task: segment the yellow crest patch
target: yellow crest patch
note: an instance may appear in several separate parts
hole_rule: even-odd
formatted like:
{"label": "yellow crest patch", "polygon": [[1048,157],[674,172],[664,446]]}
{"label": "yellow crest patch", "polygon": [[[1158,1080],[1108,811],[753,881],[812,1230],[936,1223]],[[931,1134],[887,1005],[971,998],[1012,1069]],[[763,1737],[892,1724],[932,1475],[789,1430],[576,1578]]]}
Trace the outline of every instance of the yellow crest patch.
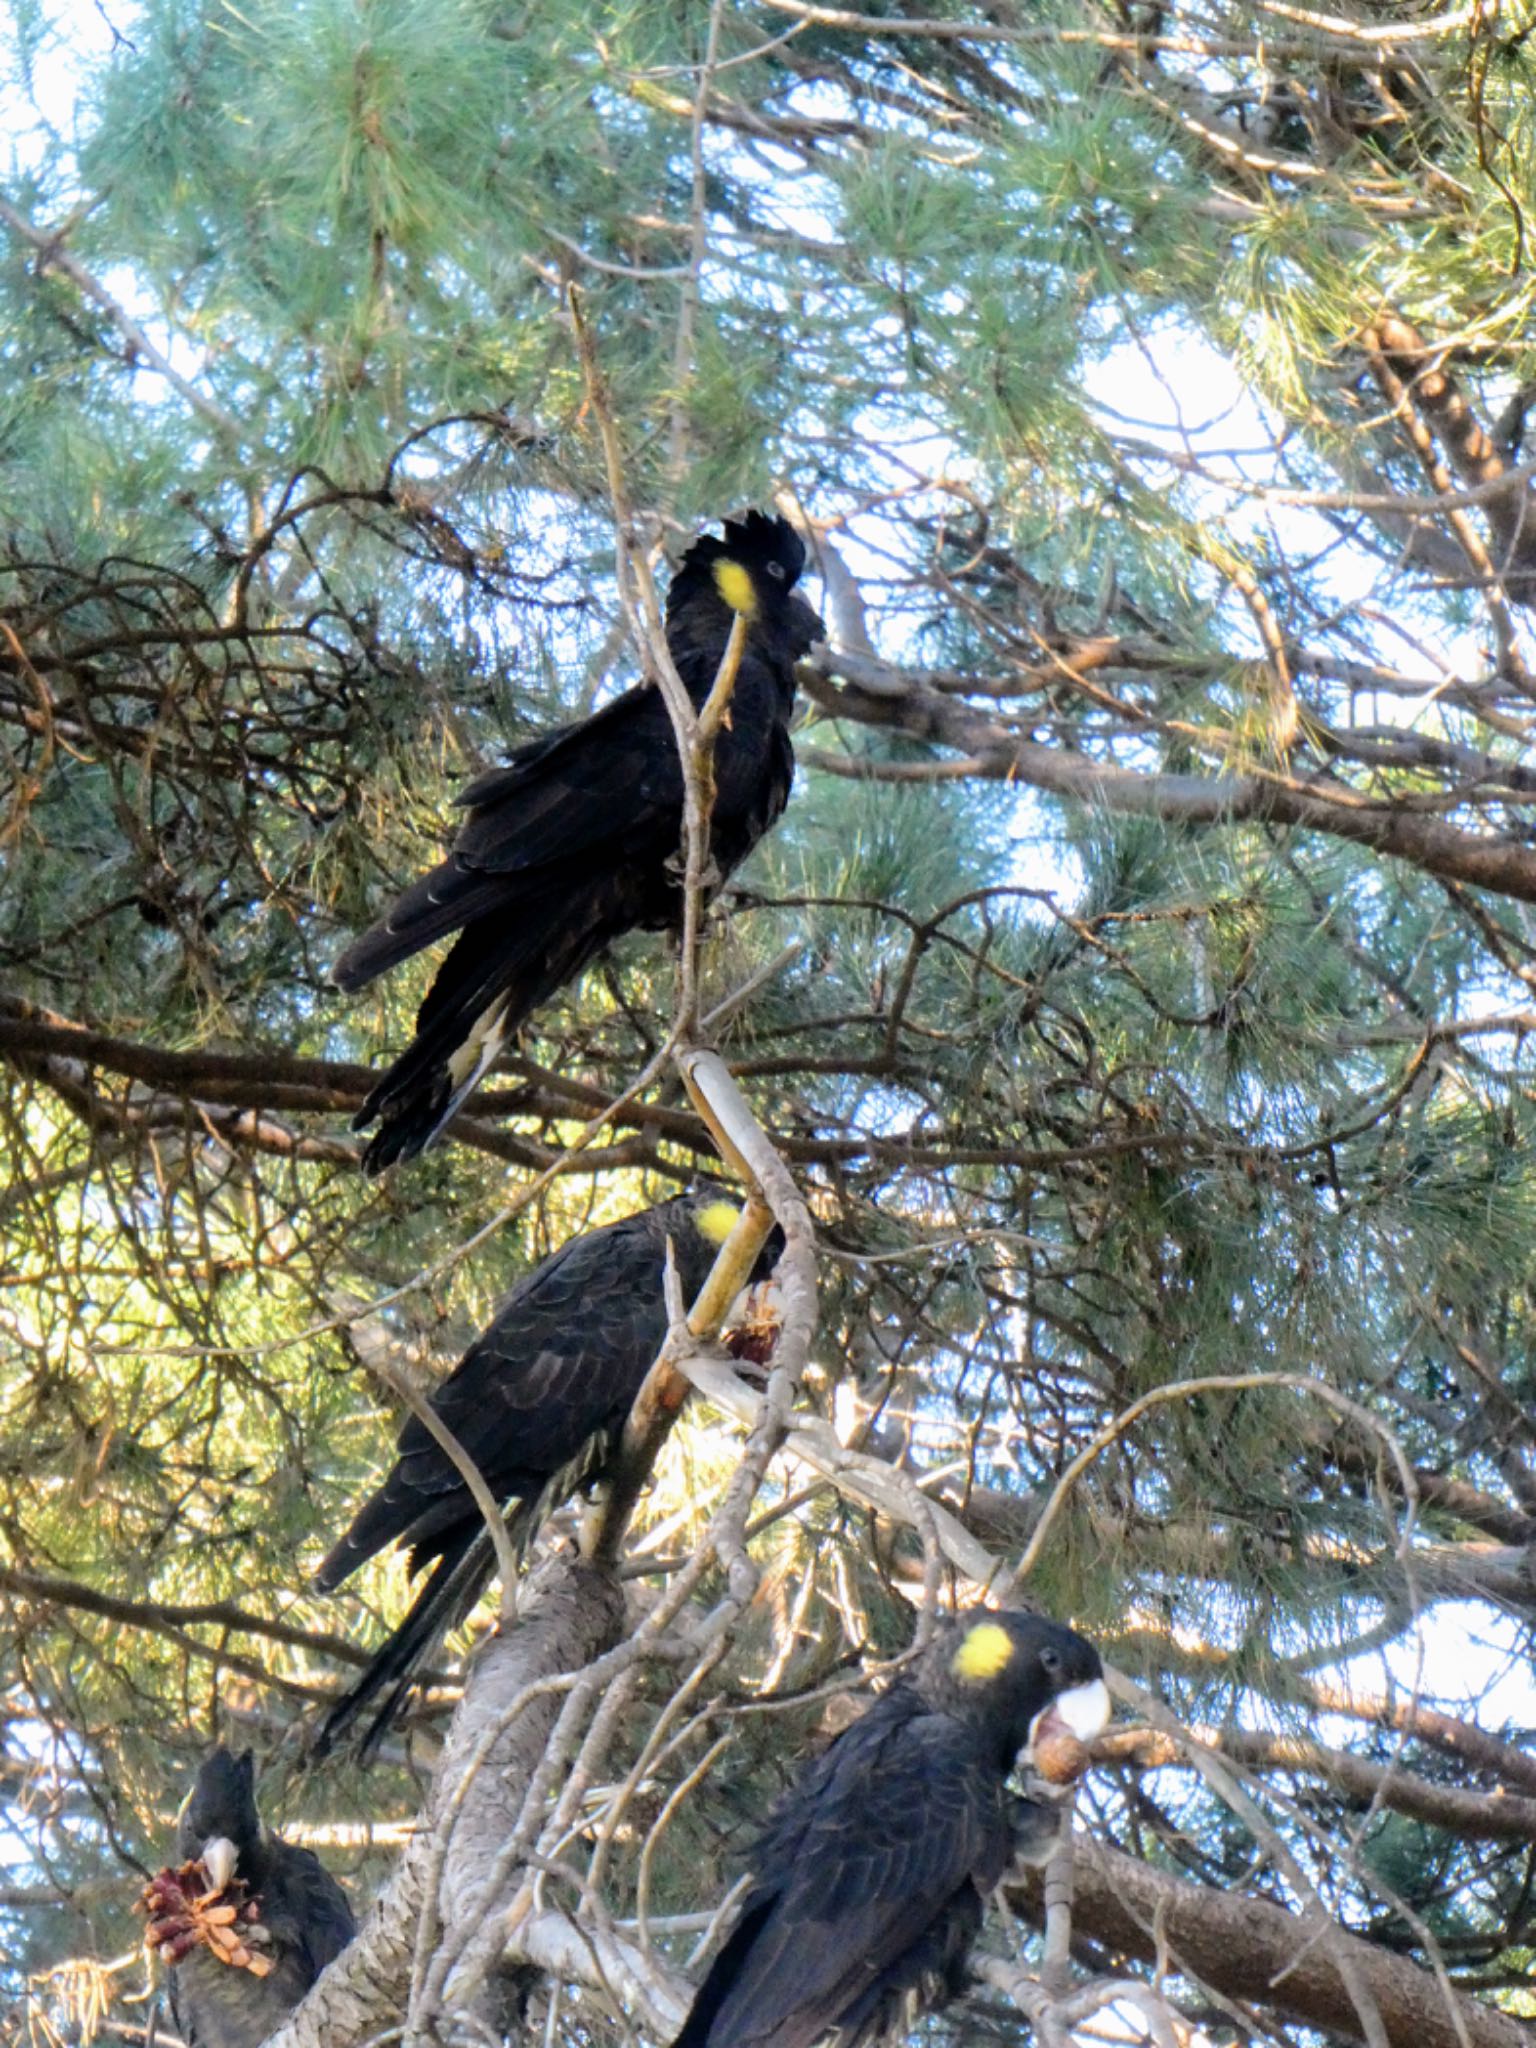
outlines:
{"label": "yellow crest patch", "polygon": [[755,615],[758,608],[757,596],[750,574],[739,562],[726,558],[716,559],[713,565],[713,575],[719,593],[726,604],[734,611],[750,619]]}
{"label": "yellow crest patch", "polygon": [[1007,1665],[1014,1655],[1014,1643],[1006,1628],[995,1622],[983,1622],[970,1627],[958,1646],[950,1663],[953,1674],[965,1680],[982,1681],[996,1677]]}
{"label": "yellow crest patch", "polygon": [[741,1210],[729,1201],[723,1199],[707,1204],[696,1213],[695,1221],[700,1232],[708,1241],[718,1246],[723,1244],[740,1216]]}

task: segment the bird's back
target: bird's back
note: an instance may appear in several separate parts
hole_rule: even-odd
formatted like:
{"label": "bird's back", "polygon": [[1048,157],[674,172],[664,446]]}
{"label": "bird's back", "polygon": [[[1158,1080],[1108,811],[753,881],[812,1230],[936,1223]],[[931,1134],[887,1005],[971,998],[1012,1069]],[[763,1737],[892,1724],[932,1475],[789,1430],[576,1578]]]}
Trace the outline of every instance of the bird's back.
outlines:
{"label": "bird's back", "polygon": [[[498,1500],[536,1495],[616,1413],[622,1419],[666,1332],[662,1277],[670,1204],[573,1240],[511,1290],[493,1320],[432,1398],[432,1406],[472,1457]],[[438,1555],[445,1535],[478,1515],[459,1473],[421,1422],[412,1416],[400,1432],[396,1465],[322,1565],[315,1583],[329,1591],[384,1545],[404,1535],[413,1543],[412,1569]]]}
{"label": "bird's back", "polygon": [[836,2027],[840,2045],[872,2039],[886,2027],[908,1990],[935,1976],[950,1989],[981,1915],[981,1897],[1007,1862],[1009,1831],[1000,1782],[969,1730],[951,1716],[931,1712],[912,1689],[902,1685],[883,1697],[810,1768],[768,1827],[750,1858],[753,1882],[732,1935],[705,1979],[675,2048],[808,2048]]}
{"label": "bird's back", "polygon": [[454,841],[455,851],[475,867],[503,876],[522,875],[536,888],[540,875],[559,871],[563,876],[608,862],[620,851],[660,832],[674,836],[682,800],[682,777],[665,705],[655,686],[639,684],[581,723],[568,725],[518,750],[505,766],[482,775],[459,792],[454,802],[468,814]]}

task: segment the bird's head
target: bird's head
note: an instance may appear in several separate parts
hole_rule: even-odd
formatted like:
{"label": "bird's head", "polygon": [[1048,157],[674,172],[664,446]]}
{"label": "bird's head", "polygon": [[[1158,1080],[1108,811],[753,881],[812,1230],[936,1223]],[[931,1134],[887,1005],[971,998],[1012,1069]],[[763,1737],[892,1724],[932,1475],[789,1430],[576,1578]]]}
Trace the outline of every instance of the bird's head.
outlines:
{"label": "bird's head", "polygon": [[[672,1213],[666,1218],[685,1295],[692,1300],[707,1277],[717,1255],[741,1215],[742,1203],[719,1188],[705,1187],[666,1206]],[[748,1285],[768,1277],[785,1246],[782,1229],[774,1224],[748,1276]]]}
{"label": "bird's head", "polygon": [[178,1851],[183,1860],[198,1860],[205,1863],[213,1889],[222,1890],[236,1874],[255,1885],[262,1852],[262,1832],[254,1796],[254,1763],[250,1751],[237,1756],[221,1745],[204,1761],[178,1815]]}
{"label": "bird's head", "polygon": [[975,1608],[961,1613],[930,1651],[928,1685],[938,1706],[979,1723],[996,1740],[1000,1760],[1010,1761],[1022,1752],[1030,1759],[1037,1744],[1049,1736],[1067,1733],[1086,1744],[1108,1724],[1112,1707],[1095,1646],[1071,1629],[1044,1617],[1018,1611]]}
{"label": "bird's head", "polygon": [[785,518],[751,509],[738,520],[725,520],[722,539],[710,533],[699,537],[687,551],[669,589],[667,603],[669,623],[682,607],[703,597],[715,599],[730,612],[744,616],[759,634],[782,644],[791,659],[797,659],[827,632],[816,610],[794,591],[807,559],[804,543]]}

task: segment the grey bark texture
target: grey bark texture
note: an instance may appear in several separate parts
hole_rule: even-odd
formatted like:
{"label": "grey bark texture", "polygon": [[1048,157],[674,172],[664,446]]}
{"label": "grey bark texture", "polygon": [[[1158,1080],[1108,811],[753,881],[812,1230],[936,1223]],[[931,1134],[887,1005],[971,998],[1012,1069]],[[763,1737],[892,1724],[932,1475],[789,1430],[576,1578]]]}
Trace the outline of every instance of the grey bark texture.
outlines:
{"label": "grey bark texture", "polygon": [[513,1831],[565,1696],[551,1691],[530,1699],[507,1727],[491,1732],[526,1688],[584,1667],[617,1639],[623,1623],[623,1596],[611,1578],[573,1557],[559,1556],[542,1566],[522,1587],[517,1627],[486,1642],[468,1670],[465,1694],[449,1731],[422,1824],[352,1944],[323,1975],[268,2048],[351,2048],[401,2021],[409,2003],[420,1931],[430,1910],[433,1946],[465,1945],[447,2000],[471,2011],[483,2001],[484,1974],[500,1944],[494,1917],[516,1886],[494,1881],[494,1866]]}

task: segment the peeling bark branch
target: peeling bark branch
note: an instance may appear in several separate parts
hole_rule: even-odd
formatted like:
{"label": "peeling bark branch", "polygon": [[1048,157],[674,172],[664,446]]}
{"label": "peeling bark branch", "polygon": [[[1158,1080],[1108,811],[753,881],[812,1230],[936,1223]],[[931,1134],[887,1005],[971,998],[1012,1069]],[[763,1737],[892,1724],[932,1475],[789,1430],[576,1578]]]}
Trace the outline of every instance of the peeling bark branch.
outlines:
{"label": "peeling bark branch", "polygon": [[514,1932],[502,1960],[508,1964],[528,1963],[559,1979],[580,1983],[607,1994],[617,2011],[637,2013],[657,2039],[670,2038],[680,2026],[692,2001],[694,1987],[608,1927],[579,1926],[566,1914],[547,1911],[528,1918]]}

